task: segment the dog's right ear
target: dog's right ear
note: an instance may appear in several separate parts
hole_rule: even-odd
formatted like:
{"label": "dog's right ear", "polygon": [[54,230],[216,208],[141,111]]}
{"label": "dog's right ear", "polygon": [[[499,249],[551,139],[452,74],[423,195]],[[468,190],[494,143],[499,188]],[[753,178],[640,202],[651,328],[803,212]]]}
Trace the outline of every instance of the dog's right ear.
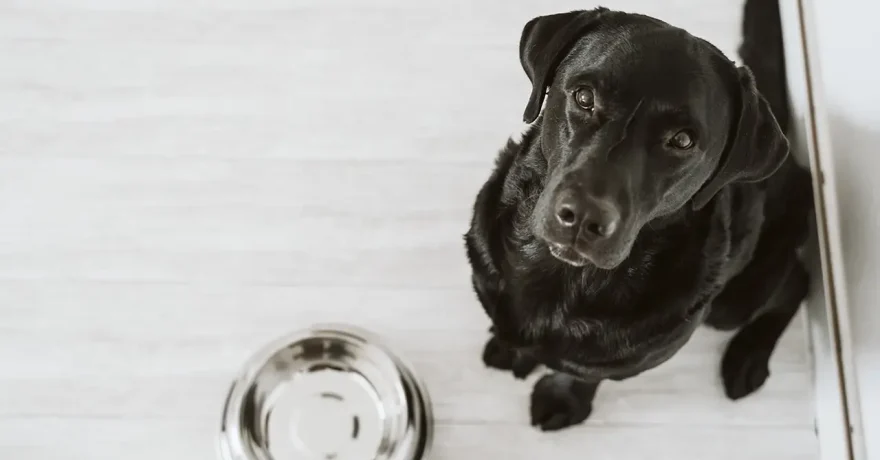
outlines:
{"label": "dog's right ear", "polygon": [[608,12],[608,8],[597,8],[592,10],[582,10],[537,17],[529,21],[523,28],[519,47],[521,64],[532,84],[532,91],[523,118],[524,122],[531,123],[538,118],[547,89],[554,77],[557,66],[576,42],[598,23],[599,17]]}
{"label": "dog's right ear", "polygon": [[758,91],[754,77],[748,67],[743,66],[736,69],[737,84],[732,90],[739,100],[740,110],[735,118],[728,144],[716,170],[710,178],[695,195],[693,199],[693,209],[702,209],[721,189],[734,182],[756,182],[765,180],[775,173],[783,164],[790,154],[789,142],[776,119],[768,102]]}

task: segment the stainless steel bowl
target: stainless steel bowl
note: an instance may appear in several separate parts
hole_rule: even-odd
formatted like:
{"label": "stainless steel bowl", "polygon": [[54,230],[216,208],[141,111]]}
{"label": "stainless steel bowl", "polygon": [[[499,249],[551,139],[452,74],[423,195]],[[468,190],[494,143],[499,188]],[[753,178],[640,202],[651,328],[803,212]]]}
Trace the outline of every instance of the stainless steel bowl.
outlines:
{"label": "stainless steel bowl", "polygon": [[253,356],[232,386],[225,404],[219,444],[220,457],[224,460],[423,460],[431,443],[433,432],[431,405],[426,389],[415,376],[410,366],[386,347],[372,334],[350,326],[326,325],[316,327],[278,339]]}

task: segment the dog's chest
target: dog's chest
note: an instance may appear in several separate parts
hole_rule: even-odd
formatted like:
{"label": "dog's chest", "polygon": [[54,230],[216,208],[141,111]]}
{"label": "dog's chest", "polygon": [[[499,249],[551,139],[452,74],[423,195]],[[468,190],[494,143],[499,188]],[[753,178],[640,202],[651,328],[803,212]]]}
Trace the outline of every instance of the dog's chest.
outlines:
{"label": "dog's chest", "polygon": [[614,333],[628,318],[637,314],[634,310],[639,303],[639,291],[638,284],[619,279],[612,280],[599,278],[590,283],[578,282],[578,280],[563,280],[554,288],[548,288],[547,283],[543,283],[540,288],[530,293],[520,293],[519,300],[527,302],[528,306],[519,310],[525,316],[516,322],[524,326],[523,331],[528,342],[550,348],[568,343],[577,343],[580,350],[587,349],[594,353],[603,353],[610,347],[616,346],[618,334]]}

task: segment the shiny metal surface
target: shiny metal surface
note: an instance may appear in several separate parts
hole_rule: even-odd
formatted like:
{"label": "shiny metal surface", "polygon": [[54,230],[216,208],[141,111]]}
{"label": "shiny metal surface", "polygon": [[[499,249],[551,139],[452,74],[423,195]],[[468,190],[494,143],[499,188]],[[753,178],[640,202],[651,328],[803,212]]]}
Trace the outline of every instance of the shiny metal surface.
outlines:
{"label": "shiny metal surface", "polygon": [[414,375],[410,367],[368,332],[350,326],[324,325],[283,337],[273,342],[254,355],[230,390],[224,409],[219,446],[220,457],[224,460],[423,460],[432,439],[431,405],[425,388]]}

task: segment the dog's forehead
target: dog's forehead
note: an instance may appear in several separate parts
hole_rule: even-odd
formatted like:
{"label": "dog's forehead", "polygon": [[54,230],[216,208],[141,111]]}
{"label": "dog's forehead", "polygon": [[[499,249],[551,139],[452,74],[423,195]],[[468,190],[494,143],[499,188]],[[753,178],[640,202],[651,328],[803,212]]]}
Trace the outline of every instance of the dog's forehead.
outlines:
{"label": "dog's forehead", "polygon": [[678,101],[705,95],[716,76],[711,65],[711,51],[700,41],[683,30],[660,23],[637,22],[608,24],[579,40],[563,62],[561,71],[566,78],[576,78],[580,75],[588,74],[614,86],[614,91],[624,96],[628,93],[641,99],[654,99],[661,103],[674,104]]}

